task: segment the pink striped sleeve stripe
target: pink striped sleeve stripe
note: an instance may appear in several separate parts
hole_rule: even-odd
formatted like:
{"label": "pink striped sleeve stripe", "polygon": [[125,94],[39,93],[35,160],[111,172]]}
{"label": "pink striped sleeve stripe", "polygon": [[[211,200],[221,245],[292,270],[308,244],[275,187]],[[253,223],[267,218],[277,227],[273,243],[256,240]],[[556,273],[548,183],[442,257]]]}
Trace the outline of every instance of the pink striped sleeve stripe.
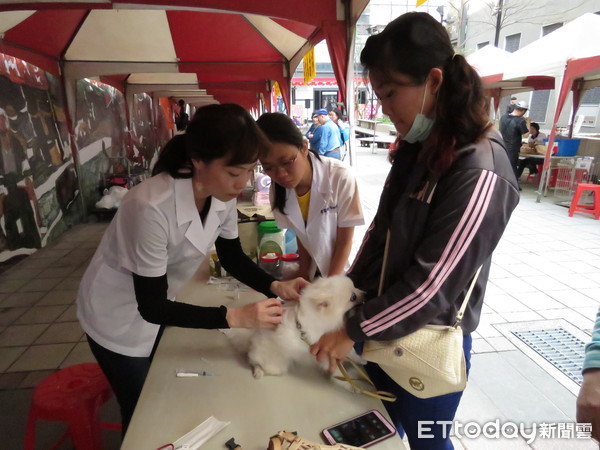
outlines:
{"label": "pink striped sleeve stripe", "polygon": [[428,279],[418,288],[411,294],[404,299],[391,306],[387,309],[381,312],[369,319],[363,322],[365,326],[387,316],[391,310],[402,305],[404,302],[408,302],[423,292],[426,288],[428,284],[437,274],[437,273],[441,268],[441,263],[447,259],[452,248],[469,217],[474,208],[478,198],[477,194],[481,191],[483,185],[486,172],[483,172],[478,181],[475,188],[474,193],[471,198],[465,212],[461,218],[450,239],[448,244],[444,249],[440,257],[440,261],[434,267]]}
{"label": "pink striped sleeve stripe", "polygon": [[362,322],[361,326],[366,335],[370,336],[385,330],[423,307],[436,293],[458,263],[466,251],[475,235],[487,211],[492,195],[497,176],[494,172],[483,171],[478,181],[465,211],[436,264],[423,284],[410,294],[371,318]]}

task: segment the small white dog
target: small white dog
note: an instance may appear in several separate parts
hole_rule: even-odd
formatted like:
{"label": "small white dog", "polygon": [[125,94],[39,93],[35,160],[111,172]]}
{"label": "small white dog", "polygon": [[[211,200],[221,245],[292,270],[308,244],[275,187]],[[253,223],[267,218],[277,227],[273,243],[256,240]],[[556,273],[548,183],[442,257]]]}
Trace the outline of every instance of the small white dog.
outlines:
{"label": "small white dog", "polygon": [[[320,278],[304,289],[298,303],[289,302],[284,309],[282,323],[274,330],[246,330],[251,332],[245,345],[238,339],[240,335],[236,333],[232,337],[237,346],[248,352],[248,357],[255,378],[260,378],[264,375],[281,375],[287,372],[292,363],[304,360],[316,362],[315,357],[309,353],[309,346],[317,342],[322,335],[341,328],[344,322],[344,314],[363,298],[363,293],[354,287],[352,282],[348,277],[341,275],[324,278]],[[327,364],[322,364],[323,369],[327,369]]]}

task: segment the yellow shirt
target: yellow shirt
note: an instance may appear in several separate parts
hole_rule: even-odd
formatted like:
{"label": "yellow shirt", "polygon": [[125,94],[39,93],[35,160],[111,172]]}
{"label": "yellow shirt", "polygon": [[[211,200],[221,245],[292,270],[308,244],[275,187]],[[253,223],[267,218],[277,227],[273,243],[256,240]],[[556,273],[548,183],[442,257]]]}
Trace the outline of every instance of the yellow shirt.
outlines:
{"label": "yellow shirt", "polygon": [[310,196],[311,192],[310,189],[307,193],[301,196],[297,196],[297,198],[300,210],[305,223],[307,222],[310,202]]}

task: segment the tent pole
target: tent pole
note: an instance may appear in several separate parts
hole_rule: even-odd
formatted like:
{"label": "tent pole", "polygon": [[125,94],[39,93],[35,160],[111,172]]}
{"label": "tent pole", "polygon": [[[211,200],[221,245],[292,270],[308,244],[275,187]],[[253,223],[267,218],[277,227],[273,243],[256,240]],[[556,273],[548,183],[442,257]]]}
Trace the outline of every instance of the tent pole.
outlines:
{"label": "tent pole", "polygon": [[355,86],[354,82],[355,44],[355,27],[352,23],[351,18],[351,1],[344,2],[345,14],[345,19],[347,31],[347,55],[346,92],[346,100],[345,104],[346,108],[348,124],[350,128],[350,137],[347,142],[349,162],[350,166],[355,166],[356,162],[354,131],[355,113]]}

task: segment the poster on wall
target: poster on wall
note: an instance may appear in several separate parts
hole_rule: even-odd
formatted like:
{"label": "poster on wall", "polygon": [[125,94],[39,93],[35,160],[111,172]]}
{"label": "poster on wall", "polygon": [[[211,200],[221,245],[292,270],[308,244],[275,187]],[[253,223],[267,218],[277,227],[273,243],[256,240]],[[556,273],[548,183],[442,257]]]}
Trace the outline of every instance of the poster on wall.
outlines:
{"label": "poster on wall", "polygon": [[149,95],[142,93],[134,96],[131,112],[131,125],[132,151],[129,158],[136,164],[140,165],[144,170],[150,170],[150,167],[157,150],[157,142],[155,138],[152,122],[153,108],[152,99]]}
{"label": "poster on wall", "polygon": [[110,179],[117,175],[127,177],[131,170],[131,164],[127,139],[127,131],[124,96],[119,90],[109,85],[93,79],[82,79],[77,82],[76,120],[74,131],[80,162],[80,181],[86,212],[93,212],[96,207],[96,203],[102,198],[104,190],[110,186]]}
{"label": "poster on wall", "polygon": [[[46,244],[52,232],[77,195],[77,177],[72,162],[71,152],[68,146],[68,135],[62,100],[55,79],[38,68],[16,58],[0,54],[0,263],[19,255],[29,254]],[[69,195],[59,201],[58,192],[69,191]],[[63,205],[56,209],[57,204]]]}

